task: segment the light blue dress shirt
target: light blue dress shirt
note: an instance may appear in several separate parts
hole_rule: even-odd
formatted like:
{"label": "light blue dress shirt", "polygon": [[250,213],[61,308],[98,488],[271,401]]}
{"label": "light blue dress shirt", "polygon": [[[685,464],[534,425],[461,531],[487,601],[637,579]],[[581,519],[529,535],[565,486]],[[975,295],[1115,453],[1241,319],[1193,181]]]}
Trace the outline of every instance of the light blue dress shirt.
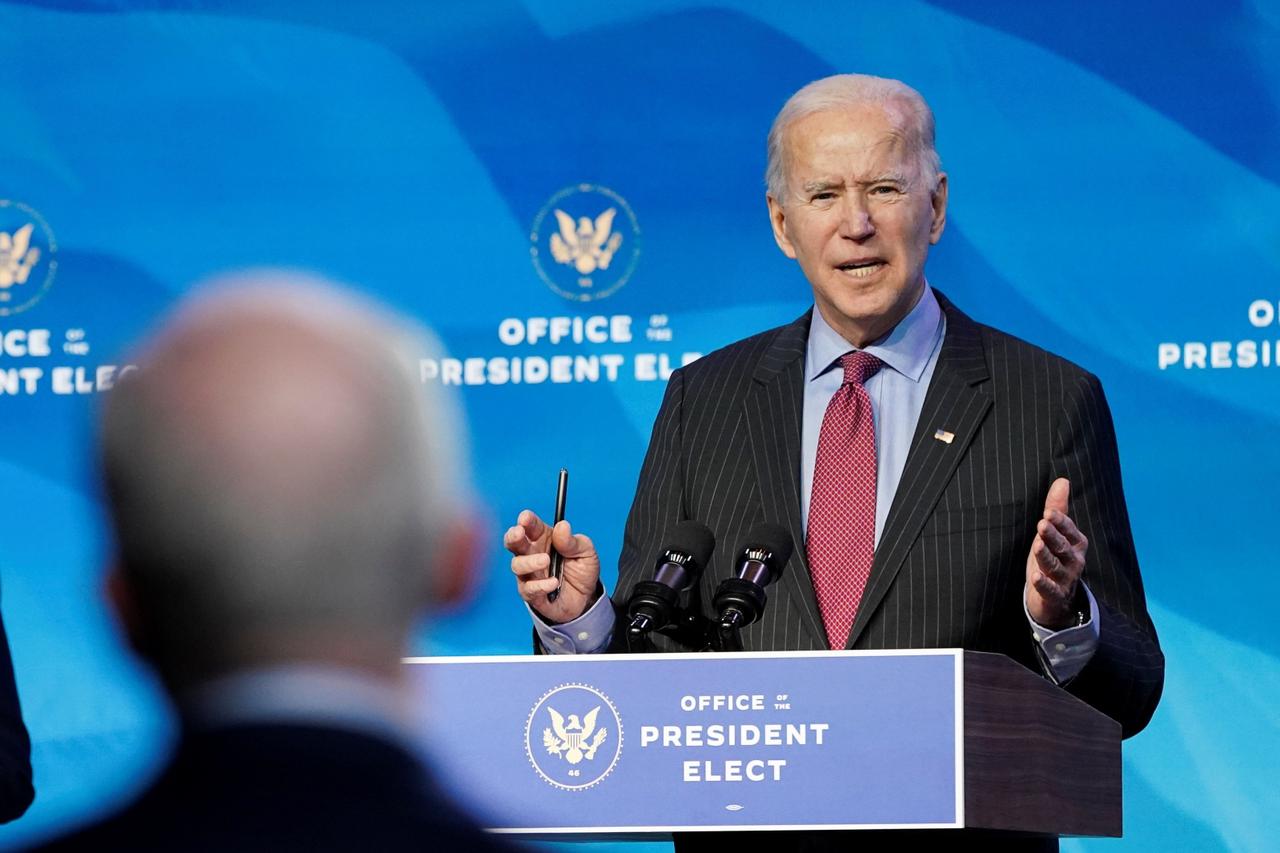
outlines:
{"label": "light blue dress shirt", "polygon": [[[878,544],[903,472],[919,417],[945,336],[946,320],[930,286],[926,285],[920,299],[903,320],[883,338],[864,348],[885,364],[863,384],[871,402],[876,434],[877,482],[875,540]],[[844,373],[839,368],[839,357],[855,349],[824,320],[815,306],[806,351],[800,475],[802,522],[807,527],[818,440],[827,405],[842,383]],[[1082,625],[1055,632],[1034,622],[1023,606],[1032,636],[1040,644],[1050,677],[1059,684],[1076,676],[1096,650],[1099,634],[1098,608],[1092,593],[1083,584],[1090,607],[1090,619]],[[614,612],[606,594],[578,619],[559,625],[551,625],[529,609],[543,648],[550,654],[596,653],[606,649],[614,629]]]}
{"label": "light blue dress shirt", "polygon": [[[871,402],[876,437],[877,469],[875,541],[878,545],[887,515],[900,481],[945,332],[945,319],[929,286],[906,317],[883,338],[863,350],[883,361],[883,366],[863,383]],[[801,454],[801,518],[807,531],[809,512],[819,436],[826,409],[844,379],[838,359],[855,349],[827,323],[815,306],[806,352]]]}

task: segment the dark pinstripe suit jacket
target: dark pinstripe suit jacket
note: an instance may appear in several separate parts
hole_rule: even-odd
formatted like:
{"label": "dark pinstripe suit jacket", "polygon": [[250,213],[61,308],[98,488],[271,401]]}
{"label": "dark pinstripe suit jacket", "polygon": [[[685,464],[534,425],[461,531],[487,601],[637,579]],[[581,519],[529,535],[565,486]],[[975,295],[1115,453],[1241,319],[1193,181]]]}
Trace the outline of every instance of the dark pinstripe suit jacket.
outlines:
{"label": "dark pinstripe suit jacket", "polygon": [[[1113,423],[1097,377],[1052,354],[971,320],[938,293],[947,321],[945,340],[846,649],[954,647],[1005,654],[1040,672],[1022,604],[1025,564],[1049,486],[1060,475],[1071,480],[1070,514],[1089,539],[1085,579],[1100,605],[1101,642],[1096,654],[1067,689],[1121,723],[1126,737],[1147,725],[1163,685],[1163,658],[1146,606],[1123,493]],[[803,543],[799,491],[803,375],[809,315],[712,353],[673,374],[656,422],[625,533],[615,602],[625,603],[634,584],[648,576],[668,528],[681,519],[699,519],[717,533],[718,547],[698,590],[707,603],[721,579],[729,575],[742,536],[755,522],[774,521],[789,529],[798,547],[770,596],[764,617],[742,635],[747,650],[805,650],[827,648]],[[938,429],[955,434],[950,444],[933,438]],[[657,637],[659,648],[676,650],[668,637]]]}

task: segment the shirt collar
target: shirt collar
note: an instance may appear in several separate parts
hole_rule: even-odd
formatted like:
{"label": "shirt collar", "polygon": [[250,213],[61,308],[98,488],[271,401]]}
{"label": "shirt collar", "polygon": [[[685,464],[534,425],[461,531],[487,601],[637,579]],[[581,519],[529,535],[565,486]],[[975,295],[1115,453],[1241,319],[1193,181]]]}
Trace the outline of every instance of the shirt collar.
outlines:
{"label": "shirt collar", "polygon": [[[886,365],[912,381],[919,382],[936,345],[942,317],[940,308],[931,287],[926,283],[922,295],[910,312],[884,337],[864,348],[866,352],[877,357]],[[813,311],[806,353],[806,381],[812,381],[832,369],[842,355],[856,349],[827,323],[816,306]]]}
{"label": "shirt collar", "polygon": [[180,709],[188,722],[202,728],[232,725],[282,723],[325,725],[360,731],[407,743],[413,739],[412,709],[407,696],[394,685],[361,672],[345,668],[313,664],[285,664],[236,672],[207,682],[179,697]]}

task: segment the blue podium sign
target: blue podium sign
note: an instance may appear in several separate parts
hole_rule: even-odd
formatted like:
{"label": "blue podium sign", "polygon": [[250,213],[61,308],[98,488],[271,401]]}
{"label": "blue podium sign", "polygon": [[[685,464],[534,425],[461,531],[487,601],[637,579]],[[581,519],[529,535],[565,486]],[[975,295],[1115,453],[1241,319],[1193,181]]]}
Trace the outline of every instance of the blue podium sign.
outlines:
{"label": "blue podium sign", "polygon": [[656,833],[751,828],[858,828],[959,827],[964,822],[962,654],[957,650],[908,651],[415,658],[405,660],[428,715],[425,725],[436,765],[447,783],[496,832],[548,834]]}

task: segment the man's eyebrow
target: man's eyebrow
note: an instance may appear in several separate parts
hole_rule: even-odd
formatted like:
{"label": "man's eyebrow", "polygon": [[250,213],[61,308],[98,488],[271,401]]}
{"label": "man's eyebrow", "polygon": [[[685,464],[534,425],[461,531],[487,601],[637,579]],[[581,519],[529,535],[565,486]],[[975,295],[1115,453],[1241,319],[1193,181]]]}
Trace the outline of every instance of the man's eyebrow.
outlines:
{"label": "man's eyebrow", "polygon": [[891,173],[884,173],[865,181],[860,181],[859,185],[864,186],[868,186],[881,183],[886,183],[907,184],[909,181],[905,174],[896,172]]}
{"label": "man's eyebrow", "polygon": [[834,189],[842,188],[844,184],[843,180],[837,179],[817,179],[806,181],[801,187],[801,192],[806,195],[828,191]]}

